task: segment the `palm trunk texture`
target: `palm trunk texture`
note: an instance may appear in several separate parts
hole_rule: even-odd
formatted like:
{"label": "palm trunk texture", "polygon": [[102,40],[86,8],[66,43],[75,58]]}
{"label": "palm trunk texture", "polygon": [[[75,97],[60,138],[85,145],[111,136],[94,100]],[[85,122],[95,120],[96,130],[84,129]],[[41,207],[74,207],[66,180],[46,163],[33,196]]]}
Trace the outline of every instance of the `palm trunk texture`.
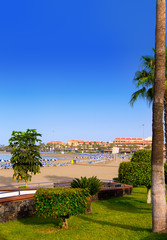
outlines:
{"label": "palm trunk texture", "polygon": [[151,189],[149,188],[147,188],[147,204],[151,204]]}
{"label": "palm trunk texture", "polygon": [[165,186],[164,172],[163,155],[163,146],[164,142],[163,131],[163,109],[165,86],[165,38],[166,24],[165,26],[166,18],[166,0],[157,0],[156,9],[156,28],[155,51],[155,77],[154,90],[153,113],[153,132],[152,155],[152,213],[152,228],[153,232],[159,232],[163,230],[167,227],[166,224],[166,209]]}

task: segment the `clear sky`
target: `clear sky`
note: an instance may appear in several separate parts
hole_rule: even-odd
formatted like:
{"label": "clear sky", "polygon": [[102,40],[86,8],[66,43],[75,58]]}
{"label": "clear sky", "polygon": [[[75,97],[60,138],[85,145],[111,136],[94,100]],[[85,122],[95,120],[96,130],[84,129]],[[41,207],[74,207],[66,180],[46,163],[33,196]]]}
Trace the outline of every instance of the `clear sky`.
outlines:
{"label": "clear sky", "polygon": [[142,124],[144,124],[144,137],[152,136],[152,116],[151,107],[143,100],[139,100],[132,108],[129,104],[130,96],[136,90],[133,81],[134,75],[140,66],[141,55],[151,55],[155,42],[155,22],[156,0],[122,0],[118,1],[108,0],[23,0],[7,0],[0,3],[0,111],[1,115],[0,128],[0,144],[7,144],[13,130],[24,131],[28,128],[35,128],[42,135],[42,141],[46,143],[52,140],[66,141],[70,139],[113,141],[115,137],[143,137],[143,131]]}

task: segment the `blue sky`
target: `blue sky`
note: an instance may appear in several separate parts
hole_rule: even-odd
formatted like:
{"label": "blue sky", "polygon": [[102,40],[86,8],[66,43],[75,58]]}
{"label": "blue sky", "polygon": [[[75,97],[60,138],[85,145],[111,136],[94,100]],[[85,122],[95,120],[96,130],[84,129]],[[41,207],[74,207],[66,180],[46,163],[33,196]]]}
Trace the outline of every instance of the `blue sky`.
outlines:
{"label": "blue sky", "polygon": [[143,100],[139,100],[132,108],[129,104],[130,96],[136,90],[133,81],[134,75],[140,66],[141,55],[151,55],[155,42],[155,21],[156,1],[148,0],[129,0],[125,1],[99,0],[59,0],[30,0],[18,1],[7,0],[0,3],[0,81],[1,85],[0,96],[1,109],[0,144],[7,144],[13,130],[19,130],[24,131],[28,128],[34,128],[43,135],[42,141],[46,143],[52,140],[59,140],[66,141],[70,139],[113,141],[115,137],[143,137],[142,123],[144,126],[144,137],[152,136],[152,118],[151,107]]}

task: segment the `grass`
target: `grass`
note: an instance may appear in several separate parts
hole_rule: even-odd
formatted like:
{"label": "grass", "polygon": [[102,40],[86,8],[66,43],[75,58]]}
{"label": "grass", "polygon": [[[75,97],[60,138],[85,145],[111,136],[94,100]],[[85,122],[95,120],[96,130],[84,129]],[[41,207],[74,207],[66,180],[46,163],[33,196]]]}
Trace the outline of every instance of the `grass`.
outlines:
{"label": "grass", "polygon": [[5,224],[0,224],[0,239],[3,240],[42,240],[103,240],[154,240],[167,239],[167,234],[162,234],[152,233],[151,226],[151,205],[146,204],[146,188],[133,188],[133,195],[128,195],[121,198],[117,198],[103,201],[93,202],[92,205],[92,215],[71,216],[69,220],[69,229],[65,230],[58,227],[58,221],[51,218],[46,219],[37,217],[36,216],[13,222],[11,221]]}

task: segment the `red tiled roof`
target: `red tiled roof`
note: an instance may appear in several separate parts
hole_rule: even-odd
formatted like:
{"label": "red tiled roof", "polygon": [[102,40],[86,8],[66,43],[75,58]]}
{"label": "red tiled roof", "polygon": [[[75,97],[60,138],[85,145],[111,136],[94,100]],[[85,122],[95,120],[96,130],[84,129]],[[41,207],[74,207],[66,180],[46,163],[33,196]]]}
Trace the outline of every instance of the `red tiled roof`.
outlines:
{"label": "red tiled roof", "polygon": [[[72,140],[68,140],[68,142],[80,143],[84,143],[89,144],[91,141],[91,143],[95,143],[99,144],[102,142],[100,141],[92,141],[84,140],[86,141],[82,140],[74,140],[70,139]],[[103,143],[105,143],[104,141]]]}
{"label": "red tiled roof", "polygon": [[144,140],[141,138],[115,138],[115,140]]}

